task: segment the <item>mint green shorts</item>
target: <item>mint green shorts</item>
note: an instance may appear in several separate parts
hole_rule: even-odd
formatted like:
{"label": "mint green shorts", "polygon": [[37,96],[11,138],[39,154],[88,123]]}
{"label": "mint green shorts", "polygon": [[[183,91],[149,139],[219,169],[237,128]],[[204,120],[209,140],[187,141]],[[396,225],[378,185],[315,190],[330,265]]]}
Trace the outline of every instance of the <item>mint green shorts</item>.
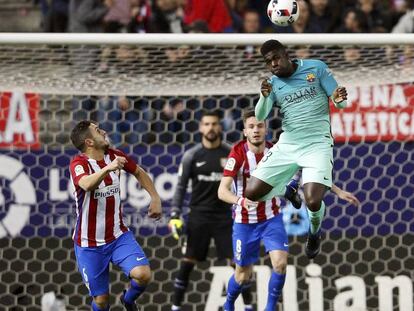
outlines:
{"label": "mint green shorts", "polygon": [[285,192],[285,186],[300,168],[302,169],[302,180],[303,184],[312,182],[319,183],[331,188],[332,184],[333,154],[333,145],[329,142],[324,141],[320,143],[314,143],[305,145],[301,144],[297,144],[277,143],[267,152],[251,175],[274,187],[268,194],[261,198],[261,200],[267,200],[279,196],[283,196]]}

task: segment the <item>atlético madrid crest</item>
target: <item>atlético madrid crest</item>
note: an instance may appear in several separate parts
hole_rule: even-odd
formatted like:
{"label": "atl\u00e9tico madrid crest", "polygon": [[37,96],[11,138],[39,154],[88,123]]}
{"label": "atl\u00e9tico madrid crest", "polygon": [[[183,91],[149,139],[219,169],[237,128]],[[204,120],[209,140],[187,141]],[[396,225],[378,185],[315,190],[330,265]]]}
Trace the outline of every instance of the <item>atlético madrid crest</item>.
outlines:
{"label": "atl\u00e9tico madrid crest", "polygon": [[316,79],[315,74],[311,73],[309,73],[308,75],[307,73],[306,80],[310,83],[311,83],[315,81]]}

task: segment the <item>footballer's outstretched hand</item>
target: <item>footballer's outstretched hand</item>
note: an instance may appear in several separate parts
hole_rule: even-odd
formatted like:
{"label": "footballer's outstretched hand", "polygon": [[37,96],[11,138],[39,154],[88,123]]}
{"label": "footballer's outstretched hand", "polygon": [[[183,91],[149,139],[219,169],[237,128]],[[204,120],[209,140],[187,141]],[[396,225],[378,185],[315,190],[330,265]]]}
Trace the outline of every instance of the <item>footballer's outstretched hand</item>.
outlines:
{"label": "footballer's outstretched hand", "polygon": [[168,226],[171,232],[173,237],[177,240],[178,240],[180,236],[183,232],[183,225],[184,227],[183,221],[180,217],[178,213],[173,212],[171,215],[170,222],[169,220]]}
{"label": "footballer's outstretched hand", "polygon": [[263,78],[263,79],[261,83],[261,93],[264,97],[268,97],[272,91],[272,85],[269,83],[268,78]]}
{"label": "footballer's outstretched hand", "polygon": [[346,201],[356,206],[358,206],[360,205],[360,201],[351,193],[343,190],[341,190],[337,192],[337,196],[341,199]]}
{"label": "footballer's outstretched hand", "polygon": [[152,199],[148,211],[148,216],[153,219],[158,220],[161,218],[162,213],[161,200],[159,199],[153,200],[155,199]]}
{"label": "footballer's outstretched hand", "polygon": [[339,103],[345,100],[347,100],[347,91],[345,87],[338,86],[334,91],[332,95],[332,100],[333,100],[335,104]]}

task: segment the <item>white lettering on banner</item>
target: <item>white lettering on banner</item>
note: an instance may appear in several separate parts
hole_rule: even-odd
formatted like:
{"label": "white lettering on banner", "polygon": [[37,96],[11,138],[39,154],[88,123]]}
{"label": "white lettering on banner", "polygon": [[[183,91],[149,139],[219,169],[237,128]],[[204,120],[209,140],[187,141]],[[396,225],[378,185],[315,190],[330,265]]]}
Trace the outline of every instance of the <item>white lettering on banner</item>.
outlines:
{"label": "white lettering on banner", "polygon": [[[10,100],[8,117],[6,125],[4,132],[4,138],[3,142],[9,143],[13,142],[15,134],[23,134],[24,140],[27,143],[33,143],[35,140],[29,112],[28,108],[28,104],[26,99],[24,93],[20,92],[13,92]],[[0,135],[0,143],[1,141],[1,137]]]}
{"label": "white lettering on banner", "polygon": [[404,108],[410,106],[404,93],[404,86],[400,85],[394,85],[390,86],[386,85],[384,86],[375,86],[355,87],[351,87],[347,89],[348,93],[348,102],[351,106],[351,104],[357,103],[359,108],[375,108],[379,109],[384,108]]}
{"label": "white lettering on banner", "polygon": [[49,199],[53,201],[62,201],[67,200],[69,196],[68,193],[67,189],[61,190],[60,187],[60,173],[58,168],[51,168],[49,172]]}
{"label": "white lettering on banner", "polygon": [[[390,311],[394,310],[393,299],[393,289],[398,288],[399,311],[413,311],[413,289],[412,280],[407,276],[401,275],[393,278],[386,276],[378,276],[374,278],[378,286],[378,311]],[[338,293],[334,298],[333,305],[333,311],[367,311],[367,306],[366,285],[362,277],[354,276],[345,276],[334,280],[334,283]],[[225,296],[222,291],[227,285],[228,280],[234,272],[234,268],[225,266],[215,267],[209,267],[209,272],[213,274],[206,305],[204,311],[213,311],[217,310],[225,303]],[[324,310],[324,291],[322,275],[322,268],[316,264],[309,264],[305,269],[308,276],[305,281],[308,286],[308,292],[306,296],[308,297],[309,311]],[[287,276],[283,292],[283,311],[299,311],[299,303],[297,297],[297,286],[296,267],[292,265],[287,265]],[[262,265],[253,266],[253,270],[256,274],[257,310],[264,310],[267,298],[267,286],[271,273],[270,267]],[[236,302],[236,310],[243,310],[242,299],[239,297]]]}
{"label": "white lettering on banner", "polygon": [[[209,268],[209,272],[213,274],[213,278],[210,285],[210,291],[206,303],[204,310],[206,311],[219,310],[220,307],[222,307],[225,301],[225,296],[223,296],[223,289],[227,289],[228,281],[234,272],[234,270],[232,267],[224,266],[214,266]],[[236,310],[243,310],[244,306],[240,297],[238,297],[235,304]],[[259,291],[257,291],[257,292],[259,296]],[[259,311],[259,305],[258,308]]]}
{"label": "white lettering on banner", "polygon": [[413,311],[413,283],[409,276],[401,275],[394,278],[387,276],[379,276],[375,277],[375,281],[378,285],[379,311],[393,311],[393,289],[398,288],[399,297],[398,302],[399,307],[399,311]]}
{"label": "white lettering on banner", "polygon": [[414,113],[410,114],[406,112],[397,113],[379,112],[370,112],[365,114],[358,112],[347,112],[343,113],[334,113],[331,115],[332,129],[332,133],[334,137],[346,137],[350,138],[355,137],[359,137],[364,138],[365,136],[378,137],[389,137],[393,139],[403,138],[409,136],[414,136]]}
{"label": "white lettering on banner", "polygon": [[349,289],[339,293],[334,299],[334,311],[348,311],[363,310],[367,310],[366,301],[366,287],[364,281],[361,277],[355,276],[349,276],[336,279],[334,283],[339,292],[344,289]]}
{"label": "white lettering on banner", "polygon": [[[119,185],[121,194],[121,200],[125,200],[134,207],[139,208],[147,207],[150,203],[150,197],[145,189],[141,188],[134,176],[128,174],[122,171]],[[53,168],[49,170],[49,199],[52,201],[64,201],[74,197],[73,193],[74,189],[71,181],[65,177],[63,177],[63,170],[58,168]],[[155,186],[162,200],[165,201],[169,200],[173,197],[178,178],[176,174],[166,173],[162,173],[155,178],[154,179],[150,173],[150,176],[154,181]],[[67,180],[67,185],[66,189],[60,188],[60,183],[61,179]]]}
{"label": "white lettering on banner", "polygon": [[331,115],[332,133],[337,142],[351,141],[352,142],[381,140],[385,141],[394,140],[414,140],[414,101],[412,95],[414,89],[414,85],[383,85],[380,86],[352,87],[348,89],[348,106],[343,110],[333,108]]}
{"label": "white lettering on banner", "polygon": [[310,276],[305,278],[305,283],[308,284],[309,293],[308,298],[309,296],[309,311],[324,311],[323,294],[323,282],[320,277],[322,274],[322,270],[320,266],[316,264],[311,264],[306,267],[306,273]]}
{"label": "white lettering on banner", "polygon": [[30,216],[31,205],[36,204],[36,194],[35,189],[29,177],[23,170],[23,166],[21,162],[11,157],[0,155],[0,177],[9,180],[9,187],[15,199],[13,203],[9,204],[7,212],[0,222],[0,238],[4,237],[9,235],[13,237],[18,235],[29,220]]}

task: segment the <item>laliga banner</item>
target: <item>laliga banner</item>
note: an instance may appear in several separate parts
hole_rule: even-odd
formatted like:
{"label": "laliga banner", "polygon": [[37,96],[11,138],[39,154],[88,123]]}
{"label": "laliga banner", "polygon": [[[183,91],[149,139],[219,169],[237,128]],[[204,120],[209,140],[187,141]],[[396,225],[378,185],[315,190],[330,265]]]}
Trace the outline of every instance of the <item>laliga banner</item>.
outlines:
{"label": "laliga banner", "polygon": [[414,85],[410,84],[398,84],[396,85],[370,86],[368,87],[353,87],[347,88],[348,92],[348,106],[344,109],[338,109],[331,105],[331,119],[332,133],[335,138],[335,142],[364,142],[399,140],[401,141],[414,140]]}
{"label": "laliga banner", "polygon": [[0,147],[8,147],[27,148],[25,147],[39,148],[40,146],[38,135],[39,131],[39,123],[38,119],[39,105],[39,95],[33,94],[25,94],[21,92],[14,92],[12,93],[0,93]]}

